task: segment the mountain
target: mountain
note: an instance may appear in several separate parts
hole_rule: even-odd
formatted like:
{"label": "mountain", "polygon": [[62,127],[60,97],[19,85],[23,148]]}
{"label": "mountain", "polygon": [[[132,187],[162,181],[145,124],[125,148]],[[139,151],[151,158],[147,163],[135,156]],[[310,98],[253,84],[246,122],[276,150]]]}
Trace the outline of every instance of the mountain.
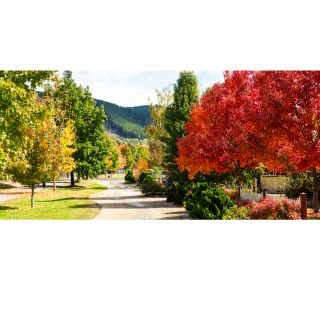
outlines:
{"label": "mountain", "polygon": [[[116,104],[105,101],[99,99],[95,99],[97,106],[103,105],[105,113],[108,118],[105,123],[105,127],[111,132],[121,137],[119,138],[132,139],[145,139],[146,137],[144,130],[145,127],[150,124],[150,117],[149,106],[145,105],[132,107],[123,107]],[[37,91],[38,95],[41,97],[43,96],[43,92]]]}
{"label": "mountain", "polygon": [[105,123],[105,127],[110,131],[118,135],[123,138],[132,138],[143,139],[147,137],[144,132],[144,128],[150,123],[150,119],[149,106],[145,105],[132,107],[123,107],[103,100],[95,99],[97,106],[103,105],[105,113],[108,117],[108,119]]}

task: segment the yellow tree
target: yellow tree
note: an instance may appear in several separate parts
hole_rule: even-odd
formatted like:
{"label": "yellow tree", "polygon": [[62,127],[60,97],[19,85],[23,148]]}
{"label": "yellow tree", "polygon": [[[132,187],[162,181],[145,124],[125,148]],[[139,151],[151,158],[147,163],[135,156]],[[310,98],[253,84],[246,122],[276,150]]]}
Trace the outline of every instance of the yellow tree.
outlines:
{"label": "yellow tree", "polygon": [[75,169],[75,162],[72,156],[76,150],[73,146],[75,141],[75,136],[74,125],[72,121],[67,122],[66,126],[62,130],[58,130],[56,123],[53,121],[51,121],[48,126],[48,133],[51,137],[48,147],[50,159],[49,175],[53,183],[53,190],[56,191],[56,181],[62,173],[68,173]]}
{"label": "yellow tree", "polygon": [[146,158],[140,158],[137,162],[137,163],[133,170],[133,174],[136,180],[138,179],[141,173],[146,172],[150,169],[149,168],[148,162]]}
{"label": "yellow tree", "polygon": [[28,185],[31,189],[31,208],[34,208],[34,198],[35,186],[43,181],[47,181],[50,174],[50,169],[52,158],[51,150],[49,148],[51,141],[51,132],[47,129],[51,126],[48,120],[39,119],[39,121],[26,129],[24,137],[25,141],[25,147],[22,153],[23,156],[19,157],[15,162],[11,164],[10,171],[14,180],[20,182],[21,184]]}
{"label": "yellow tree", "polygon": [[119,156],[119,169],[125,169],[127,163],[126,154],[127,145],[125,144],[121,144],[117,146],[117,148]]}

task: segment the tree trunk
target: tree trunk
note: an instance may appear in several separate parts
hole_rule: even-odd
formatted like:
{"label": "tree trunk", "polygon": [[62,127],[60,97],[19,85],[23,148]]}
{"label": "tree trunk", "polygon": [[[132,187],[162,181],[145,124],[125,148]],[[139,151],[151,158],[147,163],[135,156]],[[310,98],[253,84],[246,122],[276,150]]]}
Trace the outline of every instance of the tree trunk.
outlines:
{"label": "tree trunk", "polygon": [[80,183],[80,174],[81,173],[77,172],[77,182]]}
{"label": "tree trunk", "polygon": [[34,191],[35,187],[33,184],[31,187],[31,208],[34,208]]}
{"label": "tree trunk", "polygon": [[71,187],[74,187],[75,186],[74,171],[72,171],[70,176],[71,178]]}
{"label": "tree trunk", "polygon": [[316,168],[313,168],[312,171],[312,181],[313,199],[313,208],[315,213],[318,213],[319,211],[319,202],[318,198],[319,194],[319,182],[318,180]]}
{"label": "tree trunk", "polygon": [[56,181],[57,180],[53,179],[53,187],[54,193],[56,190]]}
{"label": "tree trunk", "polygon": [[42,184],[44,190],[46,187],[46,182],[44,182]]}

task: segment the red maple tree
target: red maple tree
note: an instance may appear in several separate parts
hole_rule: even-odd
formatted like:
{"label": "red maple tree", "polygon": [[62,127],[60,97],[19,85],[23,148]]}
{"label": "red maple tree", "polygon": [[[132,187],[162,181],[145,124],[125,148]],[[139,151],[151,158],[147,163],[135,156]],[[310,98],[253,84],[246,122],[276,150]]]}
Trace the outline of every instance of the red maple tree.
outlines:
{"label": "red maple tree", "polygon": [[320,184],[317,171],[320,164],[320,71],[261,71],[254,74],[254,85],[258,92],[259,96],[257,100],[259,105],[258,112],[251,113],[255,129],[259,132],[265,143],[265,153],[259,157],[269,169],[285,172],[300,172],[311,171],[313,183],[313,197],[314,211],[319,212],[318,196]]}
{"label": "red maple tree", "polygon": [[179,156],[176,160],[181,170],[187,170],[192,178],[198,172],[205,173],[209,173],[214,171],[219,173],[228,172],[234,172],[242,168],[252,168],[257,166],[257,161],[254,155],[255,149],[251,148],[253,143],[258,144],[257,136],[254,135],[247,120],[247,111],[254,102],[252,87],[252,73],[247,71],[239,71],[237,72],[225,72],[225,82],[216,84],[203,95],[198,105],[196,105],[191,113],[190,121],[186,125],[187,136],[179,140],[178,144],[179,152]]}
{"label": "red maple tree", "polygon": [[179,140],[179,156],[176,160],[181,170],[187,170],[192,178],[197,172],[208,173],[213,171],[220,172],[231,172],[241,168],[251,168],[262,162],[268,169],[280,172],[298,172],[311,171],[313,176],[313,200],[315,213],[319,211],[318,196],[320,185],[317,171],[320,166],[320,71],[261,71],[257,72],[241,71],[225,72],[225,81],[215,85],[203,95],[199,103],[192,111],[190,121],[186,124],[187,136]]}

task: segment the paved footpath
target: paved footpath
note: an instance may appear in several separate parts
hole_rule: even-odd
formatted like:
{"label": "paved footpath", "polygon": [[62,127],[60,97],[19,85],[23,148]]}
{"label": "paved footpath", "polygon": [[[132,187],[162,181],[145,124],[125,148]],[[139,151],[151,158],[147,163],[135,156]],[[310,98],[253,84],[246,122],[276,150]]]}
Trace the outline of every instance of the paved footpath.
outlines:
{"label": "paved footpath", "polygon": [[16,198],[18,196],[4,194],[0,194],[0,203],[3,203],[9,200]]}
{"label": "paved footpath", "polygon": [[136,185],[125,184],[123,179],[99,179],[98,182],[108,187],[108,189],[91,197],[91,199],[102,207],[100,212],[95,219],[165,219],[163,220],[172,219],[188,219],[188,215],[184,208],[175,205],[170,203],[167,203],[165,197],[148,197],[144,196]]}

